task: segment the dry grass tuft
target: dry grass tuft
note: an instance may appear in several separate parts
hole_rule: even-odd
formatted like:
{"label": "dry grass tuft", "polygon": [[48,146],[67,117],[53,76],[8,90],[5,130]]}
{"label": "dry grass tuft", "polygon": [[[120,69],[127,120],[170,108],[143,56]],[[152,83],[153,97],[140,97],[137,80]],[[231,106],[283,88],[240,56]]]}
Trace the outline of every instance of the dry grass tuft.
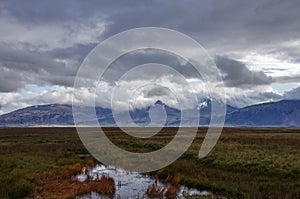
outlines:
{"label": "dry grass tuft", "polygon": [[179,188],[179,184],[181,180],[180,176],[176,175],[168,175],[165,181],[171,184],[169,187],[158,186],[157,184],[158,180],[158,176],[156,174],[155,177],[155,183],[154,183],[147,188],[146,193],[149,197],[158,197],[163,198],[163,196],[167,197],[168,198],[176,198]]}
{"label": "dry grass tuft", "polygon": [[114,194],[116,189],[115,188],[115,184],[114,179],[106,176],[102,176],[100,180],[90,181],[89,180],[88,186],[90,187],[90,191],[94,191],[99,193],[100,194]]}
{"label": "dry grass tuft", "polygon": [[149,186],[146,191],[146,195],[148,195],[150,197],[158,197],[162,198],[166,189],[165,187],[159,186],[157,184],[153,184]]}
{"label": "dry grass tuft", "polygon": [[166,197],[169,198],[175,198],[177,194],[178,190],[178,186],[170,186],[167,190],[165,194]]}
{"label": "dry grass tuft", "polygon": [[74,172],[79,173],[82,171],[83,167],[84,166],[79,163],[75,163],[77,164],[74,164],[71,168]]}
{"label": "dry grass tuft", "polygon": [[[100,194],[111,195],[115,193],[115,183],[112,177],[102,176],[101,179],[95,181],[89,180],[85,183],[81,183],[77,181],[72,180],[69,178],[61,178],[62,172],[57,172],[59,173],[53,174],[45,173],[43,181],[40,186],[36,188],[35,192],[32,196],[32,198],[55,198],[59,199],[74,198],[77,196],[92,192],[96,192]],[[57,186],[59,183],[59,187]]]}
{"label": "dry grass tuft", "polygon": [[[90,161],[83,165],[79,163],[72,165],[68,165],[64,166],[62,170],[57,172],[46,172],[41,176],[39,185],[34,192],[30,198],[55,198],[59,199],[74,198],[77,196],[92,192],[96,192],[100,194],[107,195],[111,195],[115,193],[115,184],[114,179],[107,176],[103,176],[99,179],[94,181],[91,179],[86,180],[84,184],[76,180],[74,176],[75,176],[81,173],[84,167],[87,169],[96,163],[94,161]],[[57,190],[54,193],[53,190]]]}
{"label": "dry grass tuft", "polygon": [[64,168],[66,168],[68,170],[74,175],[81,173],[84,166],[82,164],[78,163],[77,163],[73,165],[65,165]]}
{"label": "dry grass tuft", "polygon": [[86,164],[87,167],[94,167],[95,165],[95,161],[93,160],[88,160]]}
{"label": "dry grass tuft", "polygon": [[181,177],[177,175],[171,176],[173,175],[168,175],[166,181],[167,182],[171,184],[176,186],[177,184],[178,186],[181,180]]}

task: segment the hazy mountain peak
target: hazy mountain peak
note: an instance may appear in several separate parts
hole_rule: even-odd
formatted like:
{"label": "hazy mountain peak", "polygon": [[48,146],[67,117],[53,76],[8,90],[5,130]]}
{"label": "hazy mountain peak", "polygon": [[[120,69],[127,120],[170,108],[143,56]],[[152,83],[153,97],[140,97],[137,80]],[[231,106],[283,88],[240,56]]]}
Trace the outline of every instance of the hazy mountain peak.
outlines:
{"label": "hazy mountain peak", "polygon": [[[283,100],[276,102],[268,102],[245,107],[243,108],[237,108],[227,105],[226,126],[246,126],[250,127],[265,126],[300,127],[300,100]],[[73,119],[72,106],[63,104],[50,104],[46,105],[36,105],[14,111],[0,116],[0,126],[25,126],[48,125],[73,125],[74,123]],[[155,105],[163,105],[167,116],[165,124],[167,126],[178,126],[181,122],[181,111],[175,108],[170,107],[159,100],[155,102]],[[115,126],[116,124],[111,109],[99,107],[96,107],[96,111],[98,122],[103,126]],[[150,122],[149,111],[149,107],[130,111],[131,119],[136,123],[143,124],[147,124]],[[200,125],[209,125],[210,120],[211,104],[211,100],[203,101],[199,105],[200,116],[199,123]],[[79,113],[82,118],[90,118],[87,110],[92,107],[86,107]],[[189,116],[184,119],[185,124],[196,119],[193,116]],[[90,125],[89,121],[85,121],[83,125]],[[123,122],[126,124],[127,120]]]}

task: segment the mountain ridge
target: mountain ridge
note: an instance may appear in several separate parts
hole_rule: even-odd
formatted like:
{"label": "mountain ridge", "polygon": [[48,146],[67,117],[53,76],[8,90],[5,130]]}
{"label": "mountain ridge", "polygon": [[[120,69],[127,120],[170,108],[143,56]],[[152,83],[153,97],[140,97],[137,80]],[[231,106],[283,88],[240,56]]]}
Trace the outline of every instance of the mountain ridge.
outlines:
{"label": "mountain ridge", "polygon": [[[267,102],[248,106],[241,108],[237,108],[226,104],[227,110],[225,120],[225,126],[238,127],[300,127],[300,100],[283,100],[275,102]],[[6,114],[0,115],[0,126],[4,127],[9,126],[16,126],[20,127],[24,126],[59,125],[74,125],[72,110],[72,105],[66,104],[49,104],[45,105],[36,105],[16,110]],[[164,126],[179,126],[182,121],[181,115],[181,111],[175,108],[170,107],[162,102],[158,100],[154,105],[164,106],[167,117]],[[130,110],[130,115],[133,122],[139,126],[147,126],[151,121],[149,112],[150,110],[150,106],[139,109]],[[103,126],[116,126],[116,122],[111,109],[100,107],[95,107],[98,122]],[[208,126],[210,121],[210,117],[211,101],[207,100],[206,105],[199,108],[200,117],[199,120],[199,126]],[[80,112],[80,118],[90,118],[87,111]],[[193,117],[184,118],[186,120],[195,121]],[[82,123],[82,125],[91,125],[87,119],[87,121]],[[129,121],[124,121],[125,126]],[[86,110],[93,107],[85,107]]]}

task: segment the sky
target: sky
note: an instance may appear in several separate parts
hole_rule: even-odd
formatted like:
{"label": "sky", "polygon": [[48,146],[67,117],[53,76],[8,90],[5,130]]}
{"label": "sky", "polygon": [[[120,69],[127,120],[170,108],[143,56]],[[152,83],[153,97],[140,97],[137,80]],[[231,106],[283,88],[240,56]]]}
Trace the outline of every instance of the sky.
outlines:
{"label": "sky", "polygon": [[[106,39],[116,34],[133,28],[150,27],[160,27],[175,30],[187,35],[202,45],[214,62],[219,70],[223,80],[227,103],[239,107],[265,102],[287,99],[300,99],[300,1],[294,0],[281,1],[277,0],[250,1],[226,0],[222,1],[212,0],[199,1],[195,0],[180,1],[172,0],[160,1],[156,0],[146,1],[133,1],[129,0],[115,1],[87,1],[71,0],[61,1],[31,0],[27,1],[1,0],[0,5],[0,114],[5,113],[32,105],[57,103],[64,104],[71,104],[74,90],[73,85],[78,70],[82,62],[97,45]],[[119,94],[116,103],[122,107],[122,100],[131,98],[140,106],[150,104],[159,99],[172,106],[178,106],[174,93],[178,93],[184,99],[181,105],[188,108],[191,97],[195,95],[200,99],[206,95],[207,86],[214,86],[216,82],[206,82],[206,87],[201,79],[195,75],[193,68],[181,58],[170,53],[157,50],[142,50],[135,52],[129,53],[113,63],[109,69],[105,72],[105,76],[98,85],[96,92],[87,85],[78,90],[75,101],[90,100],[95,93],[97,105],[105,107],[111,106],[112,89],[121,84],[123,89]],[[119,80],[123,74],[134,66],[145,63],[154,62],[168,65],[180,72],[193,89],[189,89],[179,81],[180,77],[167,70],[159,72],[135,70],[133,77]],[[139,90],[137,85],[143,85],[154,79],[160,87],[144,87]]]}

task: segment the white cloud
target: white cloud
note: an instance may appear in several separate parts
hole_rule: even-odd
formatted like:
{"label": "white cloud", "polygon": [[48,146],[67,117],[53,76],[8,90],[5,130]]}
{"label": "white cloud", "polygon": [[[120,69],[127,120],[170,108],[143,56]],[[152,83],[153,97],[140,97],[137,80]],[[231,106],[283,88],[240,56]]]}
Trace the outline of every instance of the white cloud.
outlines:
{"label": "white cloud", "polygon": [[246,63],[248,67],[252,70],[259,71],[263,71],[269,75],[273,77],[288,76],[292,76],[296,74],[300,74],[300,63],[291,62],[287,57],[282,55],[282,56],[278,53],[266,54],[254,52],[247,54],[246,56],[241,58],[240,60]]}
{"label": "white cloud", "polygon": [[50,89],[49,88],[45,89],[41,88],[37,90],[33,91],[29,90],[22,90],[18,92],[2,93],[0,93],[0,103],[2,107],[1,108],[0,112],[1,114],[9,112],[17,109],[24,108],[28,106],[43,104],[50,104],[54,103],[65,104],[70,104],[72,101],[72,88],[69,88],[57,86]]}

